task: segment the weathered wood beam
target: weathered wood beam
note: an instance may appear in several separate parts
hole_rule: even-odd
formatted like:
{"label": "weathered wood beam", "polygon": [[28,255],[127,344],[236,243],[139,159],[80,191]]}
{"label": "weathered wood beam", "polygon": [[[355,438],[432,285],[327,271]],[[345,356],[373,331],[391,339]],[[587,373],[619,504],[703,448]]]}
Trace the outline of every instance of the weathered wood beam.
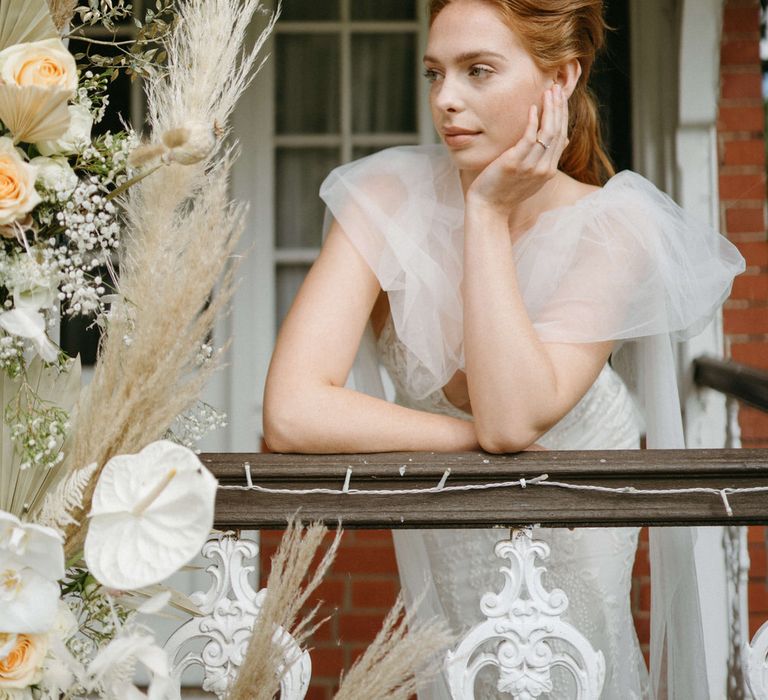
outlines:
{"label": "weathered wood beam", "polygon": [[[768,487],[768,450],[731,449],[727,450],[662,450],[531,452],[498,456],[479,452],[457,453],[390,453],[346,455],[204,454],[200,456],[224,486],[246,486],[244,463],[249,463],[253,484],[271,488],[299,490],[319,488],[342,490],[348,466],[353,469],[349,488],[366,490],[431,488],[437,485],[447,468],[452,469],[446,486],[483,485],[548,475],[548,481],[615,488],[632,486],[638,489],[740,488]],[[287,518],[298,511],[303,520],[320,520],[335,526],[339,518],[347,528],[469,528],[539,524],[552,527],[576,527],[642,525],[707,525],[768,523],[768,492],[730,495],[733,517],[729,517],[718,494],[702,493],[633,495],[570,490],[553,486],[531,485],[524,489],[520,487],[407,495],[338,494],[302,495],[219,489],[215,523],[220,529],[256,529],[283,528]]]}

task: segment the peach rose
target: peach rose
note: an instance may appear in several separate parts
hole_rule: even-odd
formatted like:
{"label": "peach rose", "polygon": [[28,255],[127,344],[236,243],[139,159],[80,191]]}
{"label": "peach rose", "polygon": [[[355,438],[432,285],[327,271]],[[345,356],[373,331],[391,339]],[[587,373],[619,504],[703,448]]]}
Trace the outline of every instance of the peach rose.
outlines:
{"label": "peach rose", "polygon": [[0,633],[0,646],[11,649],[0,660],[0,690],[9,689],[22,689],[39,682],[42,676],[43,662],[48,649],[48,634],[24,634],[12,635]]}
{"label": "peach rose", "polygon": [[6,226],[25,217],[42,200],[35,188],[36,169],[28,164],[19,154],[9,137],[0,137],[0,226]]}
{"label": "peach rose", "polygon": [[23,87],[32,86],[53,89],[64,89],[74,94],[77,88],[77,73],[74,58],[59,39],[53,38],[35,42],[17,44],[0,51],[0,79],[6,83]]}

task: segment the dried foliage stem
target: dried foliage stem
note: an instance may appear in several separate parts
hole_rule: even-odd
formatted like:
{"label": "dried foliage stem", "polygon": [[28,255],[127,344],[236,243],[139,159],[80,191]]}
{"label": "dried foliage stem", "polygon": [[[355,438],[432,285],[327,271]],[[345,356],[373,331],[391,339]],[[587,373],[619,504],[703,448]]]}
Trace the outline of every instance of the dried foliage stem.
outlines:
{"label": "dried foliage stem", "polygon": [[[310,594],[316,589],[333,561],[341,538],[341,529],[337,530],[335,537],[313,573],[309,573],[310,567],[328,531],[324,526],[316,523],[303,530],[301,523],[291,520],[272,561],[264,603],[256,622],[245,657],[237,678],[229,692],[226,700],[272,700],[278,691],[281,678],[278,669],[287,670],[284,658],[284,648],[275,641],[275,631],[281,628],[292,635],[298,645],[302,644],[317,627],[311,627],[317,608],[297,621],[300,612],[306,603]],[[308,575],[310,579],[301,587]]]}
{"label": "dried foliage stem", "polygon": [[78,0],[48,0],[48,4],[55,27],[61,33],[69,24],[73,18]]}
{"label": "dried foliage stem", "polygon": [[419,687],[439,672],[443,655],[454,642],[454,638],[443,621],[435,621],[418,627],[409,626],[413,619],[404,612],[403,600],[400,596],[384,622],[375,640],[357,660],[343,679],[334,700],[358,700],[363,697],[367,700],[409,700]]}
{"label": "dried foliage stem", "polygon": [[[233,289],[232,265],[222,278],[243,228],[244,208],[230,203],[226,192],[235,149],[219,147],[196,165],[166,165],[131,188],[121,200],[125,210],[125,238],[122,249],[118,301],[112,306],[93,379],[79,404],[66,466],[70,472],[95,462],[99,465],[84,493],[82,509],[72,515],[80,522],[89,509],[95,484],[106,461],[116,454],[135,452],[163,435],[175,417],[192,405],[216,365],[216,359],[199,368],[196,362],[200,348],[210,335],[217,315],[230,299]],[[255,0],[211,0],[180,4],[178,25],[167,43],[168,71],[149,80],[147,87],[149,126],[155,139],[169,130],[195,121],[217,126],[224,133],[237,99],[253,78],[258,54],[275,20],[272,16],[251,51],[243,53],[247,29],[260,4]],[[66,532],[66,552],[69,557],[81,548],[86,528],[71,525]]]}

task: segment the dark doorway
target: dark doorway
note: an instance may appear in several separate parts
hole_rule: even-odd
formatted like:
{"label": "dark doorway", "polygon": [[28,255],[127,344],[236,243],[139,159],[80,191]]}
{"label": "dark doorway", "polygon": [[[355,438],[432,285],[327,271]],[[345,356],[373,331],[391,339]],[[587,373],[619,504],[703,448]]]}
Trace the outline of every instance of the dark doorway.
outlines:
{"label": "dark doorway", "polygon": [[609,152],[617,171],[632,168],[632,130],[631,109],[629,0],[605,0],[605,18],[611,29],[608,34],[606,49],[596,62],[592,78],[592,88],[597,96],[605,141]]}

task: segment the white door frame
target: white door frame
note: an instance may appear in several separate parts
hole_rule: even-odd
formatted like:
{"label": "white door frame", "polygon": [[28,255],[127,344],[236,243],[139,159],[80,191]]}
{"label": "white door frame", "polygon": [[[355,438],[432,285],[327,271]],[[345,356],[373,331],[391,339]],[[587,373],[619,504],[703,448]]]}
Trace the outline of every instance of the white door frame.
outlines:
{"label": "white door frame", "polygon": [[[688,211],[715,228],[719,228],[718,161],[716,127],[720,88],[719,62],[723,0],[631,0],[633,115],[635,168],[671,195]],[[729,620],[725,601],[727,597],[726,563],[723,547],[723,527],[697,528],[696,557],[700,580],[699,591],[706,613],[703,619],[707,674],[713,697],[726,697]],[[679,381],[684,410],[684,425],[688,447],[722,447],[726,446],[728,417],[725,398],[721,393],[695,388],[692,379],[692,360],[702,355],[722,356],[724,346],[722,316],[718,315],[702,334],[678,347]]]}

